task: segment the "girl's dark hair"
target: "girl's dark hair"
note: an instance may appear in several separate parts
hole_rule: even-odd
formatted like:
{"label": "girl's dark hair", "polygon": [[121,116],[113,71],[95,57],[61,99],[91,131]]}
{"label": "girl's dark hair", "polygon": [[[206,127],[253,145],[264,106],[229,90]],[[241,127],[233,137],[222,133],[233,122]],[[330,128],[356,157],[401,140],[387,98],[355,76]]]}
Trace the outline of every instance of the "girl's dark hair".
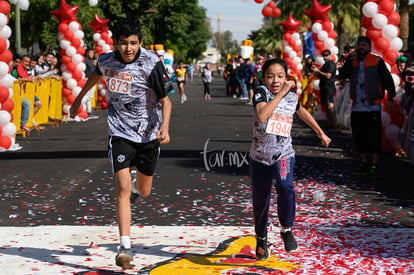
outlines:
{"label": "girl's dark hair", "polygon": [[286,76],[288,75],[288,66],[286,62],[282,59],[278,58],[268,59],[263,65],[262,68],[263,75],[265,74],[268,68],[272,65],[278,64],[282,66],[284,69]]}
{"label": "girl's dark hair", "polygon": [[141,40],[142,42],[142,33],[140,25],[140,23],[136,21],[131,20],[127,20],[119,23],[115,28],[114,35],[114,39],[115,41],[119,41],[120,37],[123,36],[128,37],[132,35],[137,35],[140,42]]}

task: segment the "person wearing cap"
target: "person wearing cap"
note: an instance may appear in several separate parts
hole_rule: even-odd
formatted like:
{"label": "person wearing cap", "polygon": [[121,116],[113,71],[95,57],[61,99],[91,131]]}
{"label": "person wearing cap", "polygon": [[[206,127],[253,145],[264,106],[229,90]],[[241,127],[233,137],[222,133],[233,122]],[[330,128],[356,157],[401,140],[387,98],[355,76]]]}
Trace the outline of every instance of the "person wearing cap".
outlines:
{"label": "person wearing cap", "polygon": [[336,74],[336,65],[334,61],[332,61],[331,54],[330,50],[325,50],[322,52],[322,56],[325,62],[320,69],[315,65],[312,66],[312,70],[320,79],[320,94],[321,104],[326,110],[328,122],[328,127],[332,129],[337,129],[337,119],[335,107],[334,102],[335,86]]}
{"label": "person wearing cap", "polygon": [[351,119],[351,125],[353,138],[356,150],[359,154],[361,163],[360,167],[353,172],[354,175],[380,177],[379,163],[382,144],[381,104],[387,90],[388,109],[391,113],[394,109],[394,104],[393,99],[396,94],[395,87],[393,79],[382,58],[371,53],[371,42],[369,38],[365,36],[360,36],[357,40],[355,51],[348,56],[341,71],[342,79],[349,79],[350,87],[350,96],[352,100]]}

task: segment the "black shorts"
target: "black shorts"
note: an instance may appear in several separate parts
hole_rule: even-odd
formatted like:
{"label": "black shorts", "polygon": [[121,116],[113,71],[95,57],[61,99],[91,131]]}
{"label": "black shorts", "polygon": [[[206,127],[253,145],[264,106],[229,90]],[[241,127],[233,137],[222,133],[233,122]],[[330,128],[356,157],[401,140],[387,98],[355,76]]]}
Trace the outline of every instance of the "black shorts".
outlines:
{"label": "black shorts", "polygon": [[321,87],[320,92],[321,105],[325,107],[326,109],[329,104],[334,102],[335,86],[335,84],[333,83],[328,83],[330,84],[325,84],[325,86],[323,87]]}
{"label": "black shorts", "polygon": [[351,112],[351,124],[353,139],[355,144],[355,148],[358,153],[374,153],[378,154],[381,153],[382,139],[382,135],[381,112],[379,111],[377,112]]}
{"label": "black shorts", "polygon": [[115,173],[122,169],[131,167],[135,166],[137,170],[144,174],[144,175],[151,176],[154,174],[155,169],[160,152],[160,145],[159,141],[155,140],[147,143],[136,143],[126,139],[120,137],[110,136],[108,144],[108,154],[112,167],[114,173]]}

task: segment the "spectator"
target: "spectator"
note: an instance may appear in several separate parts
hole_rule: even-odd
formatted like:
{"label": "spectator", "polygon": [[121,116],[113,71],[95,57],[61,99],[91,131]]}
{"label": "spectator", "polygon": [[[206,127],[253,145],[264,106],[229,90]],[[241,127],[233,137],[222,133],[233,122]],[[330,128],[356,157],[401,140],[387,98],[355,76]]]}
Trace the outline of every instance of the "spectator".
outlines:
{"label": "spectator", "polygon": [[190,63],[187,68],[187,72],[189,81],[193,81],[194,71],[194,65],[191,63]]}
{"label": "spectator", "polygon": [[[93,50],[92,49],[88,49],[85,54],[85,63],[86,67],[85,74],[85,82],[90,77],[95,70],[94,60],[95,58],[95,54]],[[86,107],[86,110],[88,114],[88,118],[92,116],[92,99],[94,95],[95,90],[95,86],[90,89],[86,95],[86,99],[85,103]]]}
{"label": "spectator", "polygon": [[381,107],[381,103],[387,89],[388,95],[388,110],[393,111],[394,107],[393,99],[396,93],[393,79],[382,58],[371,53],[371,43],[370,39],[364,36],[360,36],[357,40],[355,51],[349,54],[342,70],[343,78],[350,80],[350,96],[352,100],[351,121],[352,134],[356,149],[359,154],[361,163],[360,167],[352,173],[356,175],[367,175],[376,177],[380,177],[380,170],[379,165],[382,142]]}
{"label": "spectator", "polygon": [[233,69],[233,61],[234,60],[230,59],[227,64],[225,68],[223,76],[226,83],[226,96],[231,96],[232,92],[231,85],[231,75],[234,74]]}
{"label": "spectator", "polygon": [[250,80],[246,79],[248,67],[244,58],[240,57],[239,58],[239,65],[237,69],[236,68],[236,73],[240,89],[241,93],[240,95],[240,99],[245,100],[249,99],[248,98],[247,82]]}
{"label": "spectator", "polygon": [[336,67],[335,62],[332,61],[331,54],[330,50],[325,50],[322,52],[322,56],[325,62],[320,70],[316,65],[312,65],[312,70],[320,79],[320,96],[321,104],[326,110],[328,121],[328,127],[332,129],[337,129],[337,120],[335,107],[334,102],[335,89],[336,71]]}

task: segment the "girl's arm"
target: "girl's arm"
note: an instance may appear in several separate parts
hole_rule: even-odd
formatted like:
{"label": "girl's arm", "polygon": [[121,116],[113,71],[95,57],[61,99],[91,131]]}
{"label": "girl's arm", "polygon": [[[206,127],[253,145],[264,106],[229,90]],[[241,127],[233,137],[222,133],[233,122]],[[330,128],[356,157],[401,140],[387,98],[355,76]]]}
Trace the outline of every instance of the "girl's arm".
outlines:
{"label": "girl's arm", "polygon": [[331,141],[331,139],[325,134],[316,121],[313,117],[304,107],[300,106],[299,110],[296,112],[301,119],[310,127],[314,130],[317,135],[321,140],[322,144],[326,147],[328,147]]}

